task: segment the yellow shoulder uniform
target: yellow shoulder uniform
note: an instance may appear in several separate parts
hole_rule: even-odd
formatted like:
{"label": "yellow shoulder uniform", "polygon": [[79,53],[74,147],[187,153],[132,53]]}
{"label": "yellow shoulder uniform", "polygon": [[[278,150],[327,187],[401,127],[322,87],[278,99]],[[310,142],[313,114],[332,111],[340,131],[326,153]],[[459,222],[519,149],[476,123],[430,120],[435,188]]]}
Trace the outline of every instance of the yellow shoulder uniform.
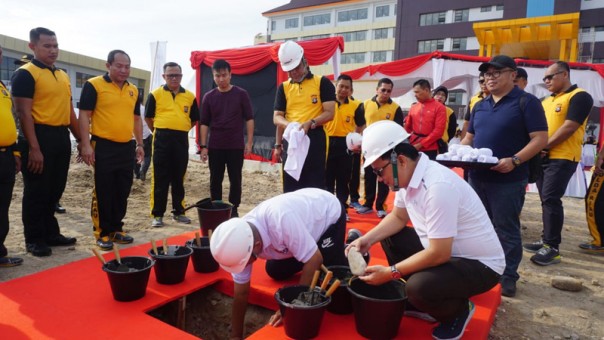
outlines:
{"label": "yellow shoulder uniform", "polygon": [[320,90],[321,76],[314,75],[310,78],[306,78],[299,84],[289,81],[283,82],[283,88],[286,100],[286,106],[285,117],[288,121],[293,122],[303,123],[317,117],[323,112],[323,108],[321,100]]}
{"label": "yellow shoulder uniform", "polygon": [[35,90],[32,105],[32,115],[35,124],[40,124],[52,126],[70,126],[71,104],[71,90],[69,76],[62,70],[57,68],[53,71],[48,68],[41,68],[31,62],[20,67],[30,73],[35,82]]}
{"label": "yellow shoulder uniform", "polygon": [[361,103],[360,101],[349,98],[348,97],[344,103],[336,103],[334,119],[326,123],[324,126],[327,135],[335,137],[345,137],[349,133],[355,131],[356,124],[355,123],[355,112]]}
{"label": "yellow shoulder uniform", "polygon": [[17,138],[17,133],[15,121],[12,112],[12,101],[9,92],[2,82],[0,82],[0,148],[15,145]]}
{"label": "yellow shoulder uniform", "polygon": [[364,103],[364,109],[365,113],[366,125],[369,126],[374,123],[378,121],[385,120],[389,120],[394,121],[395,115],[399,105],[390,99],[388,103],[382,105],[378,104],[374,96],[374,98],[366,100]]}
{"label": "yellow shoulder uniform", "polygon": [[190,110],[196,96],[191,92],[181,87],[179,92],[174,96],[172,92],[165,86],[161,86],[150,93],[155,99],[156,106],[155,111],[155,115],[153,119],[155,128],[168,129],[188,132],[191,128]]}

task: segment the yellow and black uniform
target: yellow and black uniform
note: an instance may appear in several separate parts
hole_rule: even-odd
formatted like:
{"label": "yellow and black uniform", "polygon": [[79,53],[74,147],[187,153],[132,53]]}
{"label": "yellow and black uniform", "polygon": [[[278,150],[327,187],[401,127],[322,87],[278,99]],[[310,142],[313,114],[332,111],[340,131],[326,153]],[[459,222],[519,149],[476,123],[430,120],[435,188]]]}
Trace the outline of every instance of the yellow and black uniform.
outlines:
{"label": "yellow and black uniform", "polygon": [[468,107],[464,116],[464,120],[469,122],[471,117],[471,113],[474,106],[474,105],[485,97],[483,93],[481,92],[478,93],[469,99],[471,100],[470,101]]}
{"label": "yellow and black uniform", "polygon": [[[60,236],[60,228],[57,220],[54,216],[56,203],[60,200],[66,185],[71,153],[71,145],[69,129],[71,113],[71,89],[68,75],[62,70],[55,67],[48,67],[36,59],[29,63],[25,64],[16,71],[13,77],[11,90],[13,98],[25,98],[32,99],[31,115],[34,123],[34,129],[43,158],[43,173],[35,174],[29,171],[26,165],[22,167],[24,186],[24,191],[22,203],[22,211],[25,239],[27,244],[45,243]],[[22,164],[28,164],[29,146],[26,138],[19,138],[18,148],[22,156]]]}
{"label": "yellow and black uniform", "polygon": [[[385,120],[392,120],[403,127],[404,119],[401,107],[390,98],[386,104],[381,104],[377,102],[377,96],[374,97],[365,101],[363,105],[364,115],[368,126],[378,121]],[[384,204],[389,192],[388,186],[382,182],[377,182],[377,176],[371,171],[364,171],[365,201],[363,206],[369,209],[372,209],[375,201],[375,209],[378,211],[384,211],[385,209]],[[363,165],[367,166],[370,164],[365,164]],[[376,196],[376,189],[377,191],[377,199]]]}
{"label": "yellow and black uniform", "polygon": [[585,198],[586,213],[587,225],[590,233],[593,238],[591,244],[580,245],[580,247],[590,249],[590,245],[600,249],[601,251],[604,246],[604,190],[602,190],[604,186],[604,174],[599,174],[593,171],[591,180],[587,194]]}
{"label": "yellow and black uniform", "polygon": [[135,143],[132,139],[134,128],[134,115],[140,116],[140,104],[138,100],[138,89],[126,81],[121,88],[113,83],[108,74],[90,79],[85,83],[81,93],[80,110],[91,111],[91,143],[94,150],[95,161],[94,166],[94,185],[91,210],[94,234],[97,239],[115,232],[122,232],[123,221],[127,208],[127,203],[133,180],[132,161],[135,156]]}
{"label": "yellow and black uniform", "polygon": [[457,123],[456,116],[453,109],[447,106],[445,106],[447,121],[446,127],[445,128],[445,132],[443,135],[442,139],[446,142],[448,143],[455,135],[457,128]]}
{"label": "yellow and black uniform", "polygon": [[[327,78],[314,75],[310,71],[300,84],[290,80],[283,82],[277,90],[274,107],[275,110],[285,112],[285,118],[290,122],[297,122],[301,124],[319,116],[323,111],[323,103],[335,100],[335,87]],[[327,140],[323,126],[317,126],[313,129],[309,129],[307,136],[310,140],[309,150],[298,182],[283,170],[283,187],[285,193],[308,187],[325,188],[325,172]],[[284,165],[287,157],[287,142],[284,140],[282,157]]]}
{"label": "yellow and black uniform", "polygon": [[349,184],[351,177],[353,156],[349,152],[346,143],[346,135],[351,132],[354,132],[356,127],[365,126],[365,119],[362,108],[362,103],[352,98],[347,98],[342,102],[336,101],[335,113],[334,119],[324,125],[325,130],[329,139],[328,155],[326,165],[326,190],[334,194],[334,190],[339,201],[345,206],[349,195]]}
{"label": "yellow and black uniform", "polygon": [[0,258],[7,256],[7,250],[4,243],[9,230],[9,208],[11,203],[16,174],[15,167],[15,159],[18,155],[15,146],[17,138],[17,133],[15,121],[12,112],[12,101],[9,93],[4,84],[0,80]]}
{"label": "yellow and black uniform", "polygon": [[542,101],[548,127],[548,137],[550,137],[568,120],[579,124],[579,128],[565,140],[549,149],[546,157],[542,159],[543,175],[536,182],[542,205],[543,230],[542,239],[543,243],[557,250],[561,242],[561,234],[564,222],[564,214],[562,198],[569,182],[575,172],[582,153],[582,143],[588,116],[593,105],[593,98],[586,92],[574,85],[562,93],[554,93]]}
{"label": "yellow and black uniform", "polygon": [[183,182],[188,164],[189,154],[188,132],[191,128],[193,123],[199,121],[199,112],[195,94],[181,87],[176,95],[165,85],[156,89],[149,94],[146,104],[145,117],[153,119],[154,131],[152,161],[153,162],[151,200],[151,215],[155,217],[163,217],[166,209],[169,186],[172,187],[172,212],[175,216],[184,214],[184,203],[185,191]]}

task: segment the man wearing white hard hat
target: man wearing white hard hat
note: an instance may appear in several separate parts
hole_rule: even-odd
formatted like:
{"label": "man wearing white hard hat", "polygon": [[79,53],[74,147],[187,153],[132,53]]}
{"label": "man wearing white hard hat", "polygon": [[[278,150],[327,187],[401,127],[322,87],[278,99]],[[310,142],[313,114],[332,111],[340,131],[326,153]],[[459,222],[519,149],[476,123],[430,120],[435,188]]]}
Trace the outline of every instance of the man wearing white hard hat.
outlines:
{"label": "man wearing white hard hat", "polygon": [[312,74],[304,57],[304,49],[294,41],[287,41],[280,46],[278,54],[282,70],[288,73],[289,79],[281,84],[277,91],[275,100],[273,121],[277,128],[274,155],[276,159],[282,158],[284,168],[287,168],[287,157],[297,157],[297,154],[289,154],[287,137],[291,132],[303,131],[309,142],[306,156],[297,163],[299,178],[294,178],[288,171],[283,171],[283,187],[284,193],[307,187],[323,188],[325,184],[326,144],[326,136],[323,125],[333,119],[335,103],[335,89],[331,81],[324,77]]}
{"label": "man wearing white hard hat", "polygon": [[[355,247],[364,254],[374,243],[381,242],[390,266],[369,266],[360,279],[372,285],[378,285],[403,277],[407,279],[406,290],[408,299],[406,315],[439,322],[432,334],[435,339],[460,339],[474,312],[474,304],[468,301],[470,297],[487,291],[497,284],[505,266],[504,253],[484,207],[474,190],[454,172],[431,160],[407,141],[409,134],[397,123],[390,121],[381,121],[368,126],[364,132],[362,146],[367,171],[373,171],[381,181],[396,191],[393,211],[369,232],[349,245],[346,252]],[[414,227],[405,227],[410,220]]]}
{"label": "man wearing white hard hat", "polygon": [[[242,337],[245,312],[247,305],[253,263],[258,258],[266,259],[266,273],[275,280],[284,280],[301,271],[300,284],[310,285],[314,273],[323,263],[327,266],[348,264],[344,254],[344,235],[346,226],[345,209],[334,195],[322,189],[307,188],[276,196],[261,203],[242,218],[233,218],[221,224],[215,229],[210,242],[211,253],[223,269],[231,273],[234,281],[234,297],[232,317],[231,339]],[[281,323],[281,316],[278,311],[269,321],[275,327]]]}

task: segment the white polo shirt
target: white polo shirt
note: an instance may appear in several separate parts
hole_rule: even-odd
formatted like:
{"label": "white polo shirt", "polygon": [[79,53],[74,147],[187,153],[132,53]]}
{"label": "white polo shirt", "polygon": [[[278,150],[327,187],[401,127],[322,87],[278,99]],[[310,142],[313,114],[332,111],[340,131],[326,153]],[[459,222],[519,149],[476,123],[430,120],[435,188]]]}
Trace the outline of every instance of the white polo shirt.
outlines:
{"label": "white polo shirt", "polygon": [[[314,255],[318,248],[316,243],[329,226],[337,222],[342,212],[340,203],[336,196],[324,190],[315,188],[306,188],[273,197],[261,203],[241,219],[254,225],[258,230],[263,242],[263,248],[258,257],[265,259],[284,259],[294,257],[299,261],[305,263]],[[249,282],[251,277],[252,265],[248,265],[241,273],[232,275],[235,283],[244,283]]]}
{"label": "white polo shirt", "polygon": [[429,159],[425,154],[422,154],[407,189],[401,189],[396,194],[394,204],[400,208],[406,208],[409,216],[424,248],[429,248],[429,239],[453,238],[452,251],[451,257],[457,257],[478,260],[501,275],[505,267],[505,259],[502,247],[488,215],[476,192],[461,178],[453,171]]}

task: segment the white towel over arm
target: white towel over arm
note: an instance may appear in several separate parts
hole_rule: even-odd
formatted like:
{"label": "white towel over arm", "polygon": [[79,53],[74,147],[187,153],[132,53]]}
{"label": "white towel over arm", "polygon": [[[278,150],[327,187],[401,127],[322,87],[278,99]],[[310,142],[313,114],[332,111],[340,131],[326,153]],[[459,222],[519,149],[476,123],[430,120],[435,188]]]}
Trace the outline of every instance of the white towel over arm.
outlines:
{"label": "white towel over arm", "polygon": [[303,130],[300,129],[301,123],[293,122],[288,124],[288,125],[284,132],[283,137],[288,143],[287,155],[287,159],[284,165],[284,170],[297,181],[299,180],[303,166],[309,150],[310,140]]}

